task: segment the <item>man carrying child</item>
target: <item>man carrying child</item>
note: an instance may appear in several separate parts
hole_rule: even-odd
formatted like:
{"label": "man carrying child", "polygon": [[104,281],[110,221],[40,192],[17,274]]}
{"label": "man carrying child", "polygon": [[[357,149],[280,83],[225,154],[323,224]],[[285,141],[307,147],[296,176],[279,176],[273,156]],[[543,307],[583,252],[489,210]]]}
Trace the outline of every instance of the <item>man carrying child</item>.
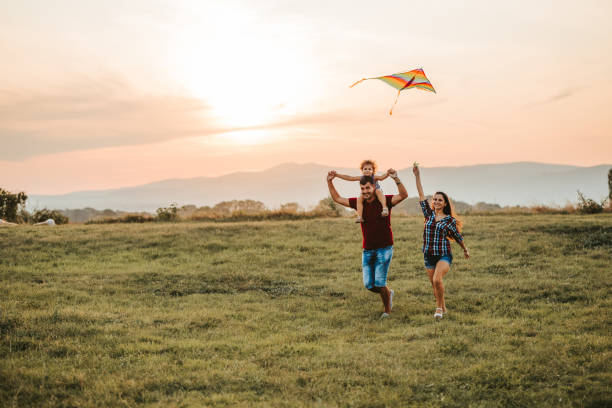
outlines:
{"label": "man carrying child", "polygon": [[[393,237],[390,218],[391,208],[408,197],[407,191],[394,169],[389,169],[387,173],[395,182],[398,188],[398,195],[385,195],[386,204],[389,210],[389,216],[381,216],[383,206],[375,195],[376,181],[371,175],[363,175],[359,179],[363,204],[363,210],[361,227],[363,239],[363,252],[362,259],[363,281],[364,285],[367,289],[380,295],[385,309],[380,318],[388,318],[392,308],[394,291],[387,287],[387,275],[393,252]],[[331,197],[337,203],[357,210],[357,198],[349,198],[341,197],[334,186],[333,181],[337,174],[335,171],[330,171],[327,176],[327,182]]]}

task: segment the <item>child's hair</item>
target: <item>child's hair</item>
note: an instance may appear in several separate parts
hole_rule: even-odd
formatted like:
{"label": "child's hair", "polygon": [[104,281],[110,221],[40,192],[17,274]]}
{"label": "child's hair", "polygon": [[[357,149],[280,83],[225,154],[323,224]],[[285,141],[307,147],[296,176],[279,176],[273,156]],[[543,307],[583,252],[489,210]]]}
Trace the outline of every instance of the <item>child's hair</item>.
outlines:
{"label": "child's hair", "polygon": [[370,164],[373,168],[373,169],[375,173],[377,169],[377,165],[375,161],[370,159],[366,159],[361,162],[359,169],[362,170],[365,165]]}

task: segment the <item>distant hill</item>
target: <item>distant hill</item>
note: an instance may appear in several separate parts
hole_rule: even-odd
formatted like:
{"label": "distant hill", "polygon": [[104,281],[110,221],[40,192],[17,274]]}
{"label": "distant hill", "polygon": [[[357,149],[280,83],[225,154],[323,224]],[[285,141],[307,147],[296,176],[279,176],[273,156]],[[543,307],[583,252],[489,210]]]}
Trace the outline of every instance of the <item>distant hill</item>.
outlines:
{"label": "distant hill", "polygon": [[[325,179],[329,166],[310,163],[306,164],[282,164],[260,172],[240,172],[217,177],[201,177],[186,179],[170,179],[139,186],[108,190],[75,192],[61,195],[31,195],[28,201],[28,209],[48,207],[56,209],[92,207],[99,210],[108,209],[128,211],[150,211],[174,203],[178,205],[193,204],[198,206],[213,205],[221,201],[237,199],[251,199],[261,201],[272,209],[283,203],[296,202],[306,208],[315,205],[321,198],[329,196]],[[495,203],[502,206],[513,205],[563,205],[577,200],[576,190],[583,192],[586,196],[599,200],[608,196],[607,173],[612,165],[604,165],[589,167],[522,162],[519,163],[494,164],[452,167],[422,168],[422,179],[427,195],[441,189],[455,199],[471,204],[479,202]],[[335,184],[339,192],[346,197],[358,195],[358,184],[336,179]],[[408,188],[410,197],[416,193],[411,167],[397,171]],[[385,193],[396,193],[396,188],[391,180],[385,180],[382,184]],[[336,168],[340,173],[357,174],[356,169]]]}

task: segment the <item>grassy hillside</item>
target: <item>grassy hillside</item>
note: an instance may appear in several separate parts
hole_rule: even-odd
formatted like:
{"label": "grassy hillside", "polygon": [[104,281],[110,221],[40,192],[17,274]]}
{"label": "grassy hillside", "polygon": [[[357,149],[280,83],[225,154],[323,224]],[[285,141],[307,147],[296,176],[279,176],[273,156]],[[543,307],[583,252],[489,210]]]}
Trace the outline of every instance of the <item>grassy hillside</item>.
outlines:
{"label": "grassy hillside", "polygon": [[49,228],[18,227],[0,229],[0,401],[2,406],[182,406],[373,407],[396,406],[581,406],[598,407],[611,406],[612,344],[610,337],[612,234],[612,216],[466,216],[465,238],[474,259],[457,259],[446,280],[448,317],[438,323],[433,321],[434,301],[420,255],[421,217],[394,218],[396,243],[389,284],[397,292],[391,319],[378,321],[382,306],[378,297],[364,290],[361,283],[359,226],[347,219],[321,219],[289,222],[72,225]]}

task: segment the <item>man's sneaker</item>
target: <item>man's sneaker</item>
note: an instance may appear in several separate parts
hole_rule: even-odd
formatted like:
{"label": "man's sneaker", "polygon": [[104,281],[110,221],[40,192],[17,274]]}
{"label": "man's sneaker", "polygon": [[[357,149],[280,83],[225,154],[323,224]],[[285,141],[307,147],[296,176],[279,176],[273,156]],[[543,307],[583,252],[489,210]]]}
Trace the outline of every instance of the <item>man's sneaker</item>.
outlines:
{"label": "man's sneaker", "polygon": [[434,318],[437,320],[439,320],[443,318],[443,309],[441,308],[436,308],[436,313],[435,311]]}
{"label": "man's sneaker", "polygon": [[391,317],[389,316],[391,315],[385,312],[383,312],[380,317],[381,320]]}
{"label": "man's sneaker", "polygon": [[393,300],[394,294],[394,290],[390,290],[389,306],[389,310],[392,310],[393,306]]}

